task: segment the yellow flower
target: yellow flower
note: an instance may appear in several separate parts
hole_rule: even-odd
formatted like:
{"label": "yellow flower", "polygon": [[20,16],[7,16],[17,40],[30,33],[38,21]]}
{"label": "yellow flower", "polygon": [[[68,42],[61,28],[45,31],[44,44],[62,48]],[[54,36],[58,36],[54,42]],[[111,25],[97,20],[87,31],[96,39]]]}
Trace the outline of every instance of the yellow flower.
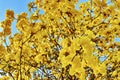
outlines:
{"label": "yellow flower", "polygon": [[107,0],[93,0],[94,5],[100,7],[106,7],[107,6],[106,1]]}
{"label": "yellow flower", "polygon": [[19,15],[17,15],[17,20],[24,19],[25,18],[26,20],[27,16],[27,13],[23,12]]}
{"label": "yellow flower", "polygon": [[81,37],[80,40],[81,38],[80,43],[83,47],[84,51],[87,53],[92,53],[94,49],[95,43],[94,43],[87,37]]}
{"label": "yellow flower", "polygon": [[74,59],[71,63],[70,74],[73,75],[76,73],[79,73],[81,70],[81,61],[80,56],[76,56],[74,57],[73,55]]}
{"label": "yellow flower", "polygon": [[103,62],[103,64],[99,64],[99,65],[93,67],[93,70],[96,76],[98,73],[101,73],[104,77],[106,73],[106,66]]}
{"label": "yellow flower", "polygon": [[10,80],[10,77],[8,76],[1,76],[0,80]]}
{"label": "yellow flower", "polygon": [[32,2],[28,3],[28,10],[31,11],[31,7],[32,8],[34,4],[35,3]]}
{"label": "yellow flower", "polygon": [[9,35],[11,32],[11,28],[9,27],[8,27],[4,28],[4,30],[5,36]]}
{"label": "yellow flower", "polygon": [[42,56],[43,55],[40,54],[36,55],[35,60],[37,63],[40,63],[42,58]]}
{"label": "yellow flower", "polygon": [[67,38],[63,39],[62,38],[62,43],[61,44],[63,48],[69,47],[73,44],[72,43],[71,39]]}
{"label": "yellow flower", "polygon": [[115,6],[119,9],[120,9],[120,5],[118,4],[120,4],[120,0],[112,0]]}
{"label": "yellow flower", "polygon": [[5,19],[1,24],[2,27],[10,27],[12,23],[13,22],[9,19]]}
{"label": "yellow flower", "polygon": [[31,73],[33,73],[36,69],[37,68],[31,67],[30,70]]}
{"label": "yellow flower", "polygon": [[69,47],[61,49],[59,56],[59,60],[61,61],[62,65],[62,67],[64,67],[71,63],[72,60],[76,53],[75,52],[72,48],[73,47]]}
{"label": "yellow flower", "polygon": [[10,10],[7,10],[6,13],[6,18],[8,18],[12,20],[14,19],[14,11]]}
{"label": "yellow flower", "polygon": [[91,31],[90,30],[86,30],[85,33],[86,35],[87,33],[88,38],[91,38],[89,39],[95,38],[95,34]]}
{"label": "yellow flower", "polygon": [[20,53],[16,53],[14,57],[15,57],[16,63],[19,64],[20,60]]}
{"label": "yellow flower", "polygon": [[7,53],[5,56],[6,61],[10,61],[9,60],[11,56],[11,55]]}
{"label": "yellow flower", "polygon": [[0,51],[3,52],[5,51],[4,45],[3,47],[0,43]]}
{"label": "yellow flower", "polygon": [[[68,72],[72,75],[75,75],[81,80],[85,79],[85,71],[84,67],[86,66],[86,63],[83,59],[82,62],[79,62],[79,60],[78,55],[75,60],[76,61],[72,63],[74,64],[70,64],[72,65],[70,69],[70,72]],[[76,62],[77,60],[77,64]]]}

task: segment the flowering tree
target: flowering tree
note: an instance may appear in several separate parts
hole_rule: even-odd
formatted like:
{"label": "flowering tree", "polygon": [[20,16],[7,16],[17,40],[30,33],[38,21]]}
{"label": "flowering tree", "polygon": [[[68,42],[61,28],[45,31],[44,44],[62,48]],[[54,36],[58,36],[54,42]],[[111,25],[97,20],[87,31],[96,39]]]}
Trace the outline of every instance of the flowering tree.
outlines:
{"label": "flowering tree", "polygon": [[[0,80],[87,80],[85,79],[92,80],[120,80],[120,43],[114,41],[114,38],[120,37],[120,0],[112,0],[109,2],[106,0],[88,0],[87,2],[79,4],[79,10],[75,10],[75,4],[79,1],[75,0],[36,0],[28,4],[28,8],[30,15],[24,12],[16,16],[12,10],[7,10],[5,20],[1,21],[1,26],[3,30],[0,34],[0,69],[1,69],[0,73],[1,75]],[[18,31],[14,36],[11,36],[11,25],[14,20],[16,20],[16,27]],[[45,14],[40,14],[40,10],[44,10]],[[100,60],[102,56],[106,58],[104,60]],[[9,38],[9,44],[7,44],[8,40],[5,38]]]}

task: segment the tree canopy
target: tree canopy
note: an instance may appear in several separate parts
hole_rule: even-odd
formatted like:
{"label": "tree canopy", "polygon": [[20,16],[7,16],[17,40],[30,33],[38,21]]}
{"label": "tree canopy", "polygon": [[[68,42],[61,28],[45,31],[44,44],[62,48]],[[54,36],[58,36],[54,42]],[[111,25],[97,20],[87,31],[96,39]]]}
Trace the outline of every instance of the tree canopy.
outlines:
{"label": "tree canopy", "polygon": [[[29,12],[23,12],[18,15],[15,15],[13,10],[6,10],[5,19],[0,23],[0,27],[4,29],[0,33],[0,71],[1,77],[0,75],[0,80],[87,80],[120,80],[120,43],[113,40],[116,38],[120,38],[120,0],[88,0],[87,2],[79,3],[79,10],[75,10],[75,5],[79,0],[35,0],[28,4],[28,8]],[[18,31],[12,37],[11,27],[13,21],[16,21],[16,27]],[[44,14],[40,14],[40,10],[44,10]],[[102,56],[106,59],[101,60]]]}

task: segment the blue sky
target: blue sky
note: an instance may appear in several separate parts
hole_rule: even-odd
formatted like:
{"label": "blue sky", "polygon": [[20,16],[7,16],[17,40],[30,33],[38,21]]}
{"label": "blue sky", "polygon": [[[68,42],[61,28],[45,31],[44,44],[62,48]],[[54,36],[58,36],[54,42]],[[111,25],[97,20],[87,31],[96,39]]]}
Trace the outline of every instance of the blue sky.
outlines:
{"label": "blue sky", "polygon": [[[7,9],[14,10],[15,14],[16,15],[17,14],[21,14],[19,13],[28,11],[27,6],[28,3],[32,1],[35,1],[33,0],[1,0],[0,3],[0,22],[4,20],[5,18],[5,13]],[[15,28],[16,23],[15,25],[16,22],[14,21],[12,25],[12,35],[14,35],[17,31],[16,26]],[[79,2],[77,4],[79,3],[89,1],[87,0],[79,0]],[[76,5],[75,8],[78,9],[79,9],[78,5]],[[40,11],[41,14],[44,13],[41,9],[41,13]],[[0,28],[0,30],[1,30],[1,29]]]}
{"label": "blue sky", "polygon": [[[27,12],[28,11],[27,6],[28,3],[32,1],[35,1],[33,0],[1,0],[0,3],[0,22],[5,19],[5,11],[8,9],[14,10],[15,14],[20,14],[22,12]],[[16,21],[15,23],[15,20],[12,26],[12,32],[14,35],[17,31],[15,25]],[[86,2],[89,0],[79,0],[75,7],[78,11],[79,9],[78,4],[82,2]],[[116,41],[119,42],[120,40],[120,38],[115,38],[115,43]],[[43,13],[42,10],[41,13]]]}
{"label": "blue sky", "polygon": [[[27,6],[28,3],[34,0],[1,0],[0,3],[0,22],[4,20],[5,18],[5,13],[7,9],[14,10],[15,15],[18,14],[20,14],[22,12],[27,12],[28,11]],[[12,25],[12,31],[13,35],[12,33],[13,36],[17,31],[16,26],[15,28],[16,24],[15,25],[16,21],[14,21]]]}
{"label": "blue sky", "polygon": [[[31,1],[35,1],[33,0],[1,0],[0,3],[0,20],[1,22],[4,18],[5,11],[8,9],[14,10],[15,12],[15,14],[19,14],[21,12],[27,11],[27,4]],[[89,0],[79,0],[79,4],[81,2],[85,2]]]}
{"label": "blue sky", "polygon": [[0,3],[0,21],[2,21],[4,19],[5,15],[5,11],[8,9],[14,10],[16,15],[17,14],[18,14],[22,12],[27,11],[27,5],[30,1],[34,1],[32,0],[1,0]]}

